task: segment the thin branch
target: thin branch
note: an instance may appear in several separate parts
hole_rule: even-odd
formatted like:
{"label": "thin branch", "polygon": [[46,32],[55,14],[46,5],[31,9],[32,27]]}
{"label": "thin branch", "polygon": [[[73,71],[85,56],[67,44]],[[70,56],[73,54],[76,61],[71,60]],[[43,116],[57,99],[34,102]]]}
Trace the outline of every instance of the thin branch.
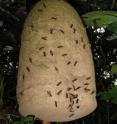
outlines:
{"label": "thin branch", "polygon": [[18,22],[20,21],[19,18],[18,18],[8,11],[7,11],[1,7],[0,6],[0,11],[10,17]]}

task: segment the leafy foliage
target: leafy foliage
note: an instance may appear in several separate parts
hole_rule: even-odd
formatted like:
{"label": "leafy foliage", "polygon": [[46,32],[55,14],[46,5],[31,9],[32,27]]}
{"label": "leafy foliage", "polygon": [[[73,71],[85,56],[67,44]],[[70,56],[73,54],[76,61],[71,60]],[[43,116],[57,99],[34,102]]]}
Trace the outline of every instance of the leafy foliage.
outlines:
{"label": "leafy foliage", "polygon": [[112,31],[113,32],[117,32],[117,18],[116,16],[116,21],[108,25],[107,26],[108,30]]}
{"label": "leafy foliage", "polygon": [[20,117],[19,121],[18,118],[16,121],[12,121],[12,123],[10,124],[34,124],[34,117],[32,116],[29,116],[25,117]]}
{"label": "leafy foliage", "polygon": [[[101,11],[95,11],[87,13],[82,16],[83,17],[86,24],[86,25],[90,26],[103,27],[107,27],[107,26],[116,22],[117,24],[117,12],[113,11],[105,11],[99,10]],[[117,29],[116,30],[117,32]]]}
{"label": "leafy foliage", "polygon": [[107,91],[101,92],[99,92],[97,96],[99,96],[100,100],[109,101],[110,101],[115,104],[117,104],[117,86],[113,86],[112,88]]}
{"label": "leafy foliage", "polygon": [[111,69],[111,73],[117,75],[117,64],[113,64]]}
{"label": "leafy foliage", "polygon": [[[87,13],[82,16],[86,25],[90,27],[100,28],[103,27],[112,32],[112,35],[107,37],[106,39],[109,40],[113,40],[117,39],[117,12],[113,11],[95,11]],[[107,91],[103,91],[103,92],[100,91],[97,96],[101,96],[99,98],[101,99],[99,100],[110,101],[115,104],[117,104],[117,86],[113,86],[112,88]],[[117,75],[117,64],[113,64],[111,68],[111,74]]]}
{"label": "leafy foliage", "polygon": [[117,39],[117,12],[115,11],[105,11],[99,10],[101,11],[95,11],[87,13],[82,16],[84,20],[86,25],[88,26],[92,26],[100,28],[102,27],[106,28],[113,33],[112,34],[112,35],[108,37],[107,36],[107,40],[112,40]]}

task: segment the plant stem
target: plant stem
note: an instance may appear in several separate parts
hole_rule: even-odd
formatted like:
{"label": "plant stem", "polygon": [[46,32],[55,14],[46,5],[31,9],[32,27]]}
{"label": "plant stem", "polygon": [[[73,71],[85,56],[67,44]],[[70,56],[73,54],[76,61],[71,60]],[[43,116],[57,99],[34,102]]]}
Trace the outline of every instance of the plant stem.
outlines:
{"label": "plant stem", "polygon": [[115,2],[115,0],[113,0],[111,5],[111,9],[113,9]]}
{"label": "plant stem", "polygon": [[4,87],[4,83],[3,85],[4,81],[4,78],[1,74],[0,83],[0,105],[3,105],[3,99]]}

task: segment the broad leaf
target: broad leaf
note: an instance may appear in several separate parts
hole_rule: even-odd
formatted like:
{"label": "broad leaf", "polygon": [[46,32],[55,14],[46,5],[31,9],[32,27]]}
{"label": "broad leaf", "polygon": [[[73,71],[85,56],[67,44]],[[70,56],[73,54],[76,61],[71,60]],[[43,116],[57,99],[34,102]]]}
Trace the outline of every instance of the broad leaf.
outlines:
{"label": "broad leaf", "polygon": [[117,86],[113,86],[112,88],[107,91],[101,92],[100,92],[96,95],[100,97],[99,98],[100,100],[104,100],[105,101],[110,100],[112,103],[117,104]]}
{"label": "broad leaf", "polygon": [[25,123],[26,122],[31,122],[35,119],[34,118],[33,116],[28,116],[23,119]]}
{"label": "broad leaf", "polygon": [[95,11],[87,13],[82,16],[84,21],[85,21],[85,24],[89,26],[104,27],[106,27],[111,24],[116,22],[117,24],[117,12],[115,11],[103,11],[99,10],[101,11]]}
{"label": "broad leaf", "polygon": [[117,34],[117,20],[116,22],[112,23],[107,26],[108,30],[113,31],[111,32],[116,32]]}
{"label": "broad leaf", "polygon": [[111,73],[114,74],[116,74],[117,76],[117,64],[113,64],[111,69]]}

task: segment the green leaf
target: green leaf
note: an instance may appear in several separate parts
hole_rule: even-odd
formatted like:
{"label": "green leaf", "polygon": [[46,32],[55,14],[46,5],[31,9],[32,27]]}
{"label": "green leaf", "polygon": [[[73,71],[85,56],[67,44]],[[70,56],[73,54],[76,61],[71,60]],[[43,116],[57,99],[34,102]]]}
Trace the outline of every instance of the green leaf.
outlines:
{"label": "green leaf", "polygon": [[107,26],[108,30],[112,31],[113,32],[117,32],[117,21],[113,23],[112,23]]}
{"label": "green leaf", "polygon": [[101,27],[106,27],[111,24],[116,22],[117,24],[117,12],[115,11],[103,11],[99,10],[101,11],[95,11],[87,13],[83,15],[82,16],[84,21],[86,25],[90,26]]}
{"label": "green leaf", "polygon": [[25,123],[26,122],[33,122],[34,121],[34,117],[32,116],[28,116],[23,119]]}
{"label": "green leaf", "polygon": [[97,95],[100,96],[100,100],[104,100],[105,101],[109,100],[110,96],[107,92],[108,91],[103,91],[105,92],[99,92],[101,93]]}
{"label": "green leaf", "polygon": [[100,92],[96,95],[98,96],[100,100],[104,100],[105,101],[110,100],[112,103],[117,104],[117,86],[113,86],[112,88],[107,91],[101,92]]}
{"label": "green leaf", "polygon": [[109,91],[110,96],[114,98],[114,96],[117,100],[117,86],[113,86]]}
{"label": "green leaf", "polygon": [[111,73],[114,74],[116,74],[117,76],[117,64],[113,64],[111,69]]}
{"label": "green leaf", "polygon": [[19,121],[16,121],[12,122],[12,124],[25,124],[23,122]]}

